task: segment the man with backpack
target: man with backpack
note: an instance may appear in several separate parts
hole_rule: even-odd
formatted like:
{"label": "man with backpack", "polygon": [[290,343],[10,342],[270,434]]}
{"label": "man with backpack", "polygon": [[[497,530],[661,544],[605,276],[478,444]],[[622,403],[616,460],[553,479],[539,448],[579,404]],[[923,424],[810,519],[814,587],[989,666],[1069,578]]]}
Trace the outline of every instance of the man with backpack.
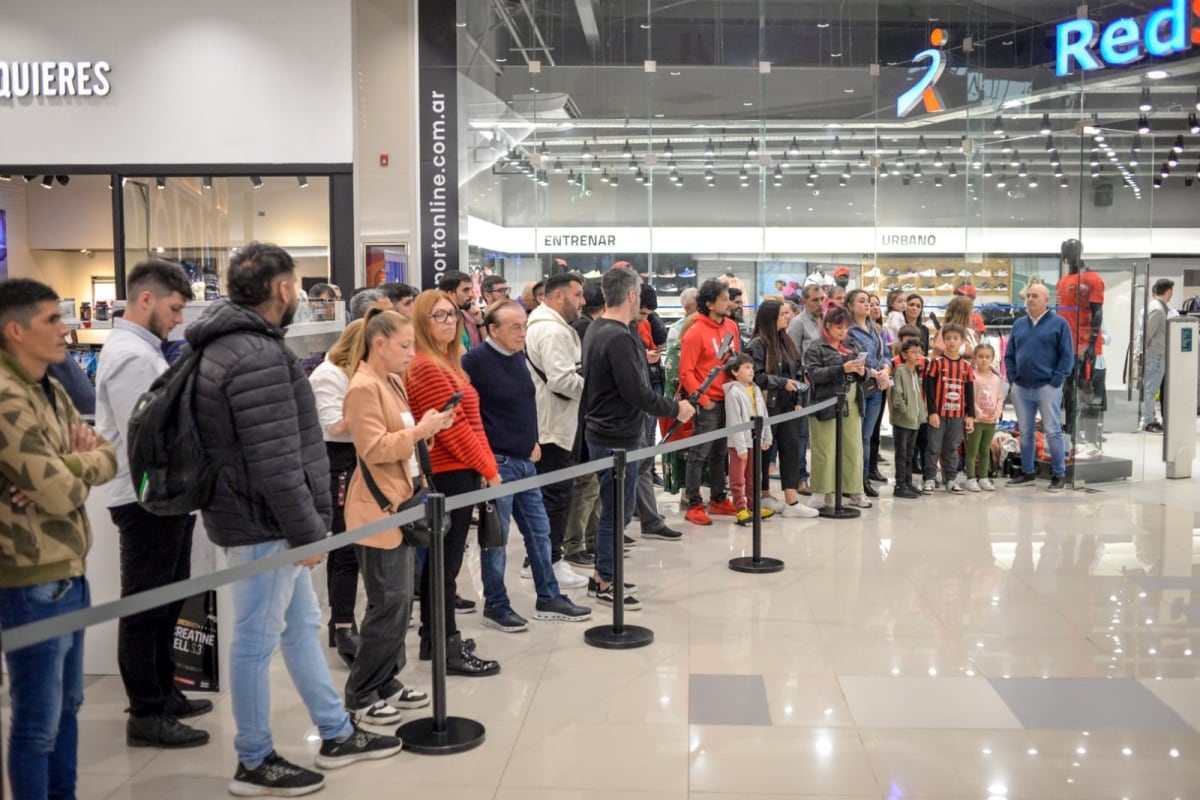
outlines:
{"label": "man with backpack", "polygon": [[[113,320],[113,328],[100,353],[97,371],[97,430],[117,447],[117,477],[105,485],[110,515],[120,534],[121,597],[187,579],[189,575],[194,520],[194,514],[156,515],[140,507],[130,472],[127,448],[130,419],[138,400],[168,367],[160,345],[181,322],[183,307],[193,296],[189,280],[181,267],[158,258],[138,263],[128,275],[125,314]],[[128,746],[174,748],[207,744],[210,735],[178,721],[212,711],[210,700],[188,700],[174,684],[174,633],[183,600],[120,619],[118,630],[118,664],[129,703],[126,737]]]}
{"label": "man with backpack", "polygon": [[[283,338],[298,309],[300,284],[291,255],[275,245],[251,242],[234,255],[227,273],[228,301],[217,301],[184,334],[193,349],[202,351],[195,372],[193,420],[207,460],[218,468],[214,489],[202,510],[207,534],[225,553],[232,567],[325,539],[333,513],[328,464],[313,393],[302,369]],[[240,580],[233,585],[233,631],[230,652],[230,680],[239,764],[229,792],[241,796],[295,796],[320,790],[324,779],[320,774],[288,762],[275,752],[269,722],[271,685],[269,664],[277,647],[323,741],[315,760],[318,767],[329,770],[365,759],[385,758],[401,750],[401,740],[355,728],[333,684],[319,639],[323,619],[307,568],[321,561],[316,557]]]}

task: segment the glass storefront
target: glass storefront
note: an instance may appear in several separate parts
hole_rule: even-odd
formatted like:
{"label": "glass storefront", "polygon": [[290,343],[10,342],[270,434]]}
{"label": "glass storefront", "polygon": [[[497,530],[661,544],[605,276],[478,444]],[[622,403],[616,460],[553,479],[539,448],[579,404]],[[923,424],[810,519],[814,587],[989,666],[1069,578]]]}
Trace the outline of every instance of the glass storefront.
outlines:
{"label": "glass storefront", "polygon": [[[1031,279],[1046,283],[1055,304],[1067,268],[1059,254],[1064,240],[1080,240],[1084,265],[1104,282],[1099,344],[1088,349],[1087,308],[1081,313],[1080,375],[1071,383],[1065,421],[1072,434],[1069,477],[1089,482],[1145,476],[1145,464],[1159,463],[1159,440],[1139,435],[1136,358],[1139,315],[1155,260],[1168,256],[1177,271],[1199,260],[1200,202],[1196,202],[1200,58],[1189,51],[1190,11],[1161,13],[1152,43],[1087,49],[1080,30],[1102,32],[1124,15],[1143,26],[1148,12],[1188,5],[1165,2],[1096,7],[1077,20],[1077,2],[1009,5],[984,2],[673,2],[490,4],[458,1],[462,218],[471,269],[501,272],[517,287],[566,267],[593,276],[625,260],[657,286],[667,316],[683,288],[732,272],[756,298],[815,272],[850,267],[851,287],[918,292],[937,314],[963,283],[972,284],[991,339],[1002,346]],[[1084,69],[1107,58],[1108,69]]]}

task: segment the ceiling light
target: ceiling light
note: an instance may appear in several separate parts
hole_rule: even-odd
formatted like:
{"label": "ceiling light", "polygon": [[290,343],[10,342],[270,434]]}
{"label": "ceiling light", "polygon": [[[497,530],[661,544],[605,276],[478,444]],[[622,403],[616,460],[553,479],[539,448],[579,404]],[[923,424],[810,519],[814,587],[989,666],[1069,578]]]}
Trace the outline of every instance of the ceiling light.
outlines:
{"label": "ceiling light", "polygon": [[1191,112],[1188,116],[1188,125],[1192,134],[1200,134],[1200,121],[1197,116],[1197,112]]}
{"label": "ceiling light", "polygon": [[756,141],[752,139],[749,143],[747,150],[747,153],[752,157],[757,157],[758,151]]}
{"label": "ceiling light", "polygon": [[1160,174],[1161,178],[1165,179],[1170,176],[1170,167],[1168,163],[1164,163],[1160,170]]}
{"label": "ceiling light", "polygon": [[1141,114],[1138,119],[1138,132],[1141,134],[1149,134],[1151,130],[1148,120],[1145,114]]}
{"label": "ceiling light", "polygon": [[1010,160],[1010,166],[1015,167],[1019,166],[1020,160],[1019,151],[1014,149],[1011,155]]}
{"label": "ceiling light", "polygon": [[895,166],[903,168],[905,165],[905,160],[902,151],[898,151],[897,157],[895,161]]}
{"label": "ceiling light", "polygon": [[1065,176],[1060,176],[1059,188],[1062,189],[1068,188],[1069,184],[1069,179]]}
{"label": "ceiling light", "polygon": [[939,150],[935,155],[934,162],[933,162],[936,167],[940,167],[944,165],[944,160]]}
{"label": "ceiling light", "polygon": [[1028,177],[1028,171],[1026,166],[1024,162],[1021,162],[1018,173],[1018,177]]}
{"label": "ceiling light", "polygon": [[777,165],[773,174],[774,180],[781,181],[783,177],[782,169]]}
{"label": "ceiling light", "polygon": [[1128,163],[1129,167],[1133,168],[1139,165],[1139,159],[1137,155],[1136,151],[1132,151]]}
{"label": "ceiling light", "polygon": [[1091,167],[1095,167],[1099,165],[1099,159],[1097,155],[1092,155],[1089,163]]}
{"label": "ceiling light", "polygon": [[1052,131],[1049,114],[1045,112],[1042,117],[1040,129],[1041,133],[1049,135]]}
{"label": "ceiling light", "polygon": [[1004,125],[1001,116],[996,116],[994,122],[992,130],[993,134],[998,135],[1002,135],[1004,132]]}
{"label": "ceiling light", "polygon": [[559,173],[563,172],[564,167],[562,159],[556,159],[554,163],[554,172]]}
{"label": "ceiling light", "polygon": [[23,179],[26,184],[32,183],[36,179],[37,175],[22,175]]}
{"label": "ceiling light", "polygon": [[788,147],[787,151],[788,155],[793,156],[797,156],[800,152],[797,138],[793,137]]}
{"label": "ceiling light", "polygon": [[[704,156],[711,159],[715,156],[715,152],[713,142],[711,138],[707,142],[704,151]],[[628,142],[625,146],[628,147]]]}
{"label": "ceiling light", "polygon": [[1061,164],[1061,159],[1057,150],[1051,151],[1050,162],[1051,164],[1057,166]]}
{"label": "ceiling light", "polygon": [[1167,159],[1167,163],[1169,167],[1174,168],[1178,163],[1178,159],[1177,154],[1172,151],[1168,154]]}
{"label": "ceiling light", "polygon": [[299,188],[307,188],[309,184],[308,180],[306,176],[298,176],[297,180]]}
{"label": "ceiling light", "polygon": [[927,153],[927,149],[924,135],[920,135],[919,138],[917,152],[922,155]]}
{"label": "ceiling light", "polygon": [[923,172],[921,168],[919,161],[914,167],[912,174],[915,177],[923,177]]}
{"label": "ceiling light", "polygon": [[846,187],[848,183],[848,179],[846,175],[839,176],[839,187]]}
{"label": "ceiling light", "polygon": [[840,141],[840,137],[835,135],[834,142],[832,148],[832,152],[835,154],[840,154],[842,151]]}
{"label": "ceiling light", "polygon": [[601,166],[598,161],[592,160],[591,172],[601,172]]}
{"label": "ceiling light", "polygon": [[948,177],[954,178],[958,177],[958,173],[955,164],[951,163],[948,170]]}
{"label": "ceiling light", "polygon": [[672,168],[669,174],[669,180],[673,183],[679,182],[680,178],[678,171],[674,168]]}
{"label": "ceiling light", "polygon": [[940,176],[934,177],[934,184],[935,188],[942,188],[943,184],[943,180]]}
{"label": "ceiling light", "polygon": [[990,162],[984,164],[983,176],[986,178],[992,177],[993,171]]}
{"label": "ceiling light", "polygon": [[999,188],[1006,188],[1007,179],[1006,175],[1002,173],[998,179],[996,185]]}
{"label": "ceiling light", "polygon": [[262,178],[258,176],[250,176],[251,181],[254,189],[262,188],[263,183]]}
{"label": "ceiling light", "polygon": [[1055,149],[1055,144],[1052,136],[1048,134],[1045,144],[1045,151],[1049,152]]}
{"label": "ceiling light", "polygon": [[826,158],[825,152],[823,149],[817,162],[818,166],[823,167],[825,166]]}
{"label": "ceiling light", "polygon": [[45,175],[43,179],[41,184],[43,188],[47,189],[51,189],[53,185],[54,180],[53,176],[49,175]]}
{"label": "ceiling light", "polygon": [[1153,181],[1153,188],[1157,190],[1162,187],[1162,179],[1156,176]]}
{"label": "ceiling light", "polygon": [[714,167],[714,163],[712,159],[707,159],[704,164],[705,169],[711,171]]}
{"label": "ceiling light", "polygon": [[1053,173],[1055,177],[1062,177],[1064,174],[1060,164],[1053,164]]}
{"label": "ceiling light", "polygon": [[640,167],[636,159],[630,161],[628,165],[628,171],[632,173],[639,171]]}
{"label": "ceiling light", "polygon": [[858,157],[857,165],[860,167],[867,167],[868,163],[863,150],[860,150]]}
{"label": "ceiling light", "polygon": [[614,187],[618,186],[619,182],[619,177],[617,174],[613,174],[609,181],[610,186]]}
{"label": "ceiling light", "polygon": [[1184,141],[1182,135],[1177,135],[1175,139],[1173,144],[1172,149],[1175,153],[1182,153],[1184,149]]}
{"label": "ceiling light", "polygon": [[1095,178],[1099,178],[1101,176],[1103,168],[1101,165],[1097,164],[1098,165],[1093,166],[1091,172],[1091,177]]}
{"label": "ceiling light", "polygon": [[715,173],[710,169],[705,171],[704,177],[705,181],[710,183],[715,181]]}
{"label": "ceiling light", "polygon": [[1001,151],[1006,154],[1012,152],[1013,148],[1010,137],[1005,135],[1002,145]]}
{"label": "ceiling light", "polygon": [[1033,175],[1029,177],[1028,186],[1031,188],[1038,188],[1039,183],[1037,175]]}
{"label": "ceiling light", "polygon": [[742,168],[739,173],[739,180],[743,183],[748,182],[748,173],[746,169]]}
{"label": "ceiling light", "polygon": [[594,157],[589,145],[585,142],[583,145],[580,155],[581,158],[586,159],[590,159]]}
{"label": "ceiling light", "polygon": [[670,140],[668,138],[666,145],[664,149],[664,155],[669,158],[673,158],[674,154],[674,150]]}
{"label": "ceiling light", "polygon": [[609,174],[607,168],[604,168],[600,177],[600,182],[607,184],[610,182]]}
{"label": "ceiling light", "polygon": [[1140,93],[1139,110],[1143,112],[1149,112],[1153,110],[1153,104],[1151,98],[1149,88],[1143,88]]}
{"label": "ceiling light", "polygon": [[64,175],[58,175],[54,177],[60,185],[65,186],[70,182],[70,176]]}
{"label": "ceiling light", "polygon": [[636,171],[634,178],[638,183],[646,184],[647,180],[647,176],[643,173],[639,167]]}
{"label": "ceiling light", "polygon": [[1161,69],[1156,69],[1147,72],[1146,77],[1153,80],[1161,80],[1170,77],[1170,73]]}
{"label": "ceiling light", "polygon": [[744,154],[742,165],[743,169],[750,168],[753,164],[753,160],[750,152],[748,151]]}
{"label": "ceiling light", "polygon": [[162,190],[166,188],[166,181],[165,177],[156,177],[156,185],[157,189]]}

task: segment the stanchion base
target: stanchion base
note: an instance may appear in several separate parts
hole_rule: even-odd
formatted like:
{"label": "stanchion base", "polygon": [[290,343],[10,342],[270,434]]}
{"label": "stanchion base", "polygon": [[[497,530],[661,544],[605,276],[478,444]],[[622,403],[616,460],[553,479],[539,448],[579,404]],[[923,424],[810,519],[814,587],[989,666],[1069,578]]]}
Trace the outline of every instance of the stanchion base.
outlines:
{"label": "stanchion base", "polygon": [[757,562],[751,557],[738,557],[729,560],[729,568],[734,571],[746,573],[771,573],[781,571],[784,567],[784,562],[779,559],[763,557]]}
{"label": "stanchion base", "polygon": [[408,752],[427,755],[444,755],[465,752],[481,745],[485,739],[485,727],[478,722],[466,718],[447,716],[445,730],[441,732],[434,731],[434,719],[430,717],[414,720],[398,727],[396,734],[403,742],[403,749]]}
{"label": "stanchion base", "polygon": [[819,509],[819,514],[821,518],[840,519],[848,519],[859,518],[862,512],[857,508],[847,506],[843,506],[840,510],[835,508],[823,507]]}
{"label": "stanchion base", "polygon": [[621,633],[617,633],[612,625],[594,626],[586,631],[584,637],[586,643],[592,646],[604,649],[632,649],[646,646],[652,643],[654,639],[654,632],[648,628],[632,625],[625,625]]}

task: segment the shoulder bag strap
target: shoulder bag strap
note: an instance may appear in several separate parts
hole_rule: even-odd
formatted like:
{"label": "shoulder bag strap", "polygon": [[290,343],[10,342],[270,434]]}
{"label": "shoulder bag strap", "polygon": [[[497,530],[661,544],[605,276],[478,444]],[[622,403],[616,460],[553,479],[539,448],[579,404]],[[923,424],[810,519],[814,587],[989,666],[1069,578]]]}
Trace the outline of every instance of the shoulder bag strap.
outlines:
{"label": "shoulder bag strap", "polygon": [[358,460],[360,471],[373,497],[382,510],[389,515],[395,513],[392,503],[387,499],[374,479],[364,460],[360,456]]}

